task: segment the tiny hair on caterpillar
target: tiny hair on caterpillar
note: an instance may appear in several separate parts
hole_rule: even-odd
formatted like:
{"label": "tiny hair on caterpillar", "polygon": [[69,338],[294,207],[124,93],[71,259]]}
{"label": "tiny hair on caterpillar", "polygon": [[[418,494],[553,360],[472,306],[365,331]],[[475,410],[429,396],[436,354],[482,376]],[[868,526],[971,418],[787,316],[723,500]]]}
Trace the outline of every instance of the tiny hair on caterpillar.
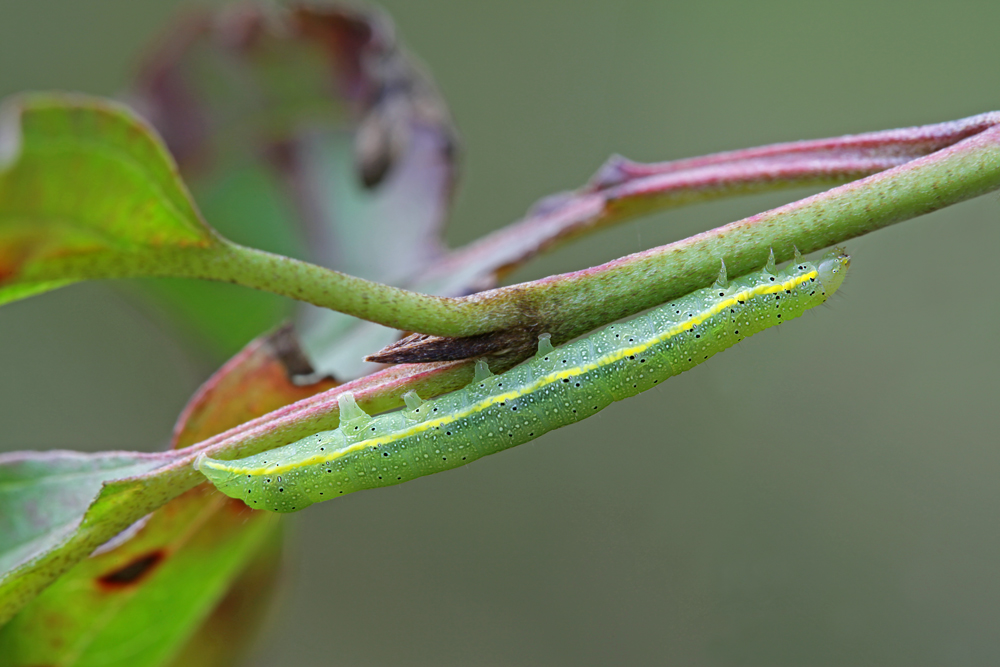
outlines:
{"label": "tiny hair on caterpillar", "polygon": [[814,263],[797,256],[787,268],[777,272],[772,255],[763,269],[728,281],[724,262],[716,283],[555,349],[546,333],[539,337],[538,353],[531,359],[499,375],[492,374],[483,360],[477,360],[475,378],[466,388],[423,402],[413,391],[404,395],[405,409],[370,417],[357,404],[350,391],[339,395],[340,424],[337,429],[317,433],[285,446],[240,459],[226,461],[200,456],[194,465],[221,491],[253,508],[279,512],[291,512],[359,490],[393,485],[452,468],[532,440],[547,432],[589,417],[616,401],[631,397],[691,368],[749,336],[794,318],[825,302],[842,283],[851,260],[843,250],[835,249]]}

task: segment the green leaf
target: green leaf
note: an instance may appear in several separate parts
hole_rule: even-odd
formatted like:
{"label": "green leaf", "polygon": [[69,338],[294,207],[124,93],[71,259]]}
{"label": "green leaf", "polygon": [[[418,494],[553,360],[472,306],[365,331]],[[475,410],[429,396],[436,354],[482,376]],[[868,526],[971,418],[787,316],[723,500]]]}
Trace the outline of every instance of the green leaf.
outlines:
{"label": "green leaf", "polygon": [[[157,454],[115,453],[88,455],[70,452],[18,453],[0,457],[0,625],[52,581],[103,543],[171,498],[204,480],[188,468],[192,453],[175,451]],[[189,444],[335,385],[327,378],[308,386],[296,386],[289,378],[291,371],[308,372],[291,331],[282,329],[260,339],[214,375],[191,400],[175,428],[175,445]],[[65,644],[71,636],[80,636],[79,641],[93,641],[87,618],[105,617],[113,611],[94,610],[103,597],[75,599],[81,589],[91,589],[79,582],[81,576],[88,582],[94,577],[74,571],[94,572],[94,567],[79,565],[52,588],[17,617],[23,626],[25,616],[48,618],[47,609],[61,607],[60,599],[74,599],[73,607],[92,610],[60,628],[60,641],[36,628],[32,637],[46,636],[54,644]],[[175,617],[192,619],[189,626],[175,628],[174,644],[185,637],[227,588],[211,578],[220,575],[209,568],[185,571],[183,583],[167,587],[184,589],[189,612],[178,606]],[[222,496],[187,495],[184,501],[175,500],[166,508],[157,511],[149,525],[140,528],[139,534],[169,542],[171,554],[188,553],[187,537],[156,527],[184,508],[190,520],[208,520]],[[217,524],[219,555],[204,544],[201,561],[232,556],[254,526],[253,520],[238,515],[231,530]],[[135,540],[129,540],[111,553],[133,553]],[[125,568],[131,558],[110,561],[102,555],[107,571],[113,570],[113,561]],[[142,598],[138,598],[128,617],[143,614]],[[14,646],[9,634],[5,636],[0,646]],[[230,567],[222,579],[239,573]],[[224,617],[218,621],[233,631]],[[198,502],[207,514],[199,514]]]}
{"label": "green leaf", "polygon": [[196,278],[234,283],[297,299],[398,328],[456,336],[466,329],[464,309],[450,302],[392,287],[289,258],[234,244],[222,238],[201,221],[176,174],[174,164],[148,127],[118,104],[76,96],[33,95],[10,102],[0,141],[0,304],[75,280],[148,276]]}
{"label": "green leaf", "polygon": [[276,530],[272,530],[258,549],[252,560],[229,586],[229,592],[218,603],[196,633],[169,663],[173,667],[224,667],[237,664],[254,645],[258,635],[258,629],[265,619],[279,583],[281,559],[283,551],[283,533],[280,522]]}
{"label": "green leaf", "polygon": [[0,572],[6,572],[18,565],[28,562],[61,543],[77,528],[86,509],[97,496],[104,482],[147,472],[162,464],[158,458],[139,453],[117,452],[87,454],[65,451],[47,452],[21,452],[0,456]]}
{"label": "green leaf", "polygon": [[0,626],[61,574],[146,515],[195,485],[180,451],[154,454],[113,452],[94,454],[81,454],[70,452],[19,452],[0,457],[4,493],[0,513],[6,523],[0,530],[4,569],[0,571]]}
{"label": "green leaf", "polygon": [[0,121],[0,304],[88,277],[113,276],[132,272],[136,263],[155,263],[158,250],[211,247],[219,242],[215,235],[201,220],[178,177],[173,163],[149,127],[122,105],[80,96],[36,94],[14,98],[5,104]]}
{"label": "green leaf", "polygon": [[[0,630],[0,664],[12,667],[55,664],[78,667],[93,666],[152,667],[163,664],[177,653],[215,609],[217,624],[227,619],[243,621],[228,630],[234,642],[222,647],[228,656],[239,656],[255,629],[255,606],[267,602],[277,563],[274,557],[279,521],[265,513],[248,510],[241,502],[230,501],[203,484],[157,511],[122,543],[82,561],[45,591]],[[257,572],[252,593],[236,616],[221,603],[232,583],[262,550],[269,567]]]}

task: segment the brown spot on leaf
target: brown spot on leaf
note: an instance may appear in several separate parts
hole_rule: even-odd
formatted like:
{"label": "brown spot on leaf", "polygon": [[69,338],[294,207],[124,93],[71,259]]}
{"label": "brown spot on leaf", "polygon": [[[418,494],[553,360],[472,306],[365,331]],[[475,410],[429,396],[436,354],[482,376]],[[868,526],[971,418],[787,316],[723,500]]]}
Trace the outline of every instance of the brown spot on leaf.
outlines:
{"label": "brown spot on leaf", "polygon": [[166,557],[166,552],[162,550],[157,550],[136,558],[127,564],[98,578],[99,585],[103,588],[113,590],[119,590],[136,585],[150,574]]}

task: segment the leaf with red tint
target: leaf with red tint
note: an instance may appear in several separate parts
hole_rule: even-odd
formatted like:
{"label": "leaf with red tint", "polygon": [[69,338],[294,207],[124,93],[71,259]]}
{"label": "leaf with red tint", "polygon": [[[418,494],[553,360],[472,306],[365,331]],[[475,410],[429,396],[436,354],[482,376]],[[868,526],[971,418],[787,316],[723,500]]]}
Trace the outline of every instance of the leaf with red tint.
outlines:
{"label": "leaf with red tint", "polygon": [[[226,498],[204,483],[195,490],[178,497],[101,548],[102,554],[78,564],[32,602],[0,633],[0,653],[17,657],[14,665],[66,659],[65,647],[86,647],[81,657],[102,654],[121,643],[129,647],[118,665],[158,665],[187,640],[193,642],[183,655],[208,653],[218,665],[236,658],[238,649],[246,646],[270,598],[266,595],[277,575],[279,544],[275,517],[245,508],[241,503]],[[283,328],[256,341],[214,375],[194,397],[178,422],[174,443],[190,444],[336,385],[330,378],[299,387],[291,381],[292,375],[312,372],[289,328]],[[253,563],[246,574],[259,588],[238,605],[224,603],[240,595],[231,582]],[[67,510],[72,525],[58,535],[72,533],[100,486],[101,477],[88,496]],[[53,503],[60,497],[38,483],[20,494],[43,493],[43,500]],[[220,645],[211,630],[225,631],[234,641]],[[165,603],[171,608],[169,620],[153,622],[152,616],[160,614]],[[11,508],[10,518],[26,516],[19,508]],[[141,472],[151,465],[136,470],[133,462],[124,472]],[[205,615],[211,613],[208,625],[199,630]],[[46,458],[48,475],[57,468]],[[156,632],[145,630],[146,625],[155,626]],[[31,469],[46,470],[40,463]],[[100,617],[101,625],[90,623]]]}
{"label": "leaf with red tint", "polygon": [[322,378],[307,384],[296,384],[292,377],[312,375],[313,370],[300,348],[292,328],[286,326],[253,341],[216,372],[193,396],[179,418],[174,430],[172,447],[181,448],[197,443],[221,432],[289,404],[337,386],[337,382],[331,378]]}

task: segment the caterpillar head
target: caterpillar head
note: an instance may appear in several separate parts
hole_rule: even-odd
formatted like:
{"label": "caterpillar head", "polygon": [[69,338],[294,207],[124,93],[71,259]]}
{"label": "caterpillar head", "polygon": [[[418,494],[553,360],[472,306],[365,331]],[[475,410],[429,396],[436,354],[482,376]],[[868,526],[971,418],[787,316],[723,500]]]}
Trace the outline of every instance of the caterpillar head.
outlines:
{"label": "caterpillar head", "polygon": [[837,248],[824,256],[820,261],[818,267],[818,273],[827,295],[831,294],[837,290],[843,282],[850,264],[850,256],[846,254],[845,250],[841,248]]}

